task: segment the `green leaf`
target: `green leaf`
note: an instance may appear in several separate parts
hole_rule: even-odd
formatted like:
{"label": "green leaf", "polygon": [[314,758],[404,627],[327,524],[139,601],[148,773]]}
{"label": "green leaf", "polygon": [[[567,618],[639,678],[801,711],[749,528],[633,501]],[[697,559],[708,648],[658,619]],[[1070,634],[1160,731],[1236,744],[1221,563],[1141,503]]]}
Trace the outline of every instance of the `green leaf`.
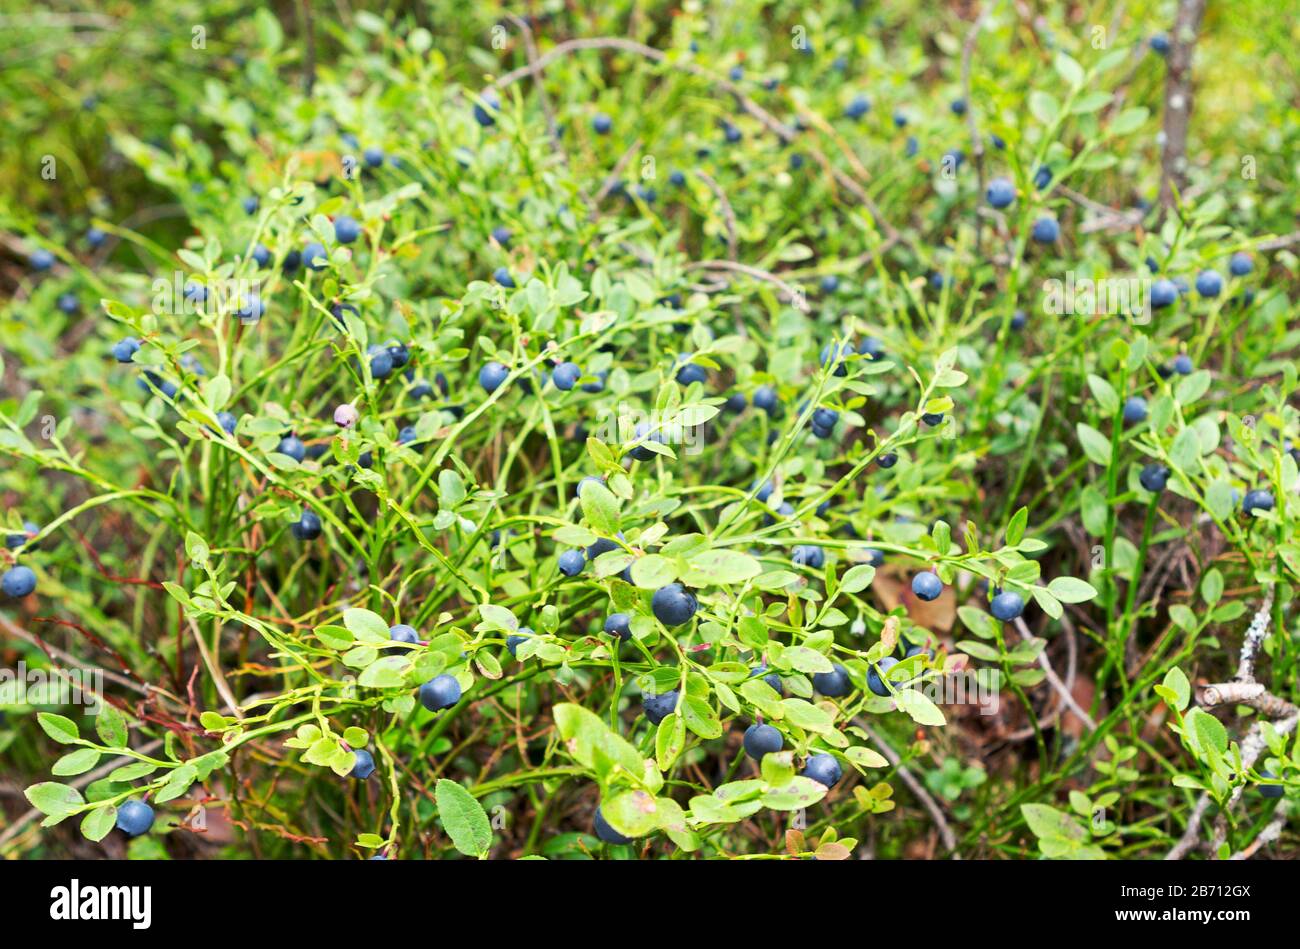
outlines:
{"label": "green leaf", "polygon": [[914,689],[902,689],[894,693],[894,699],[899,709],[907,714],[919,724],[930,726],[942,726],[946,724],[946,720],[941,710],[936,706],[934,702],[921,692]]}
{"label": "green leaf", "polygon": [[438,780],[435,789],[435,798],[438,812],[444,828],[458,851],[465,855],[485,858],[489,853],[492,842],[491,826],[483,807],[469,792],[456,782],[445,778]]}
{"label": "green leaf", "polygon": [[379,658],[364,668],[357,680],[358,686],[368,688],[398,688],[404,686],[406,672],[411,668],[412,662],[404,655],[388,655]]}
{"label": "green leaf", "polygon": [[690,557],[688,561],[688,568],[682,578],[687,585],[696,586],[737,584],[757,576],[763,571],[759,561],[748,554],[725,549],[703,551]]}
{"label": "green leaf", "polygon": [[352,632],[358,641],[364,643],[386,643],[391,641],[388,624],[377,614],[365,609],[353,608],[344,609],[344,623],[347,629]]}
{"label": "green leaf", "polygon": [[57,776],[70,776],[82,774],[92,769],[98,763],[101,753],[98,749],[91,748],[81,748],[62,757],[55,762],[51,769],[51,773]]}
{"label": "green leaf", "polygon": [[1084,423],[1076,423],[1076,431],[1082,448],[1087,458],[1096,464],[1103,466],[1109,466],[1112,457],[1110,440],[1096,429]]}
{"label": "green leaf", "polygon": [[128,736],[126,720],[123,714],[115,707],[103,701],[98,708],[98,713],[95,718],[95,727],[98,735],[104,745],[114,748],[122,748],[127,746]]}
{"label": "green leaf", "polygon": [[634,585],[642,589],[657,589],[675,580],[677,575],[677,565],[674,559],[657,554],[649,554],[634,561],[631,568],[631,574]]}
{"label": "green leaf", "polygon": [[1167,672],[1162,684],[1174,696],[1174,701],[1170,703],[1177,711],[1181,712],[1187,708],[1190,702],[1191,692],[1189,680],[1179,667],[1174,666]]}
{"label": "green leaf", "polygon": [[580,498],[583,513],[589,524],[603,536],[612,537],[618,533],[620,521],[618,498],[600,481],[589,481],[583,486]]}
{"label": "green leaf", "polygon": [[875,568],[869,564],[859,564],[850,568],[844,575],[840,584],[840,592],[850,594],[859,592],[869,587],[873,581],[876,573]]}
{"label": "green leaf", "polygon": [[1071,577],[1057,577],[1048,584],[1048,591],[1059,601],[1065,603],[1076,603],[1085,602],[1094,598],[1098,595],[1097,590],[1085,581]]}
{"label": "green leaf", "polygon": [[833,663],[824,654],[805,646],[793,646],[782,651],[782,659],[797,671],[809,674],[833,672]]}
{"label": "green leaf", "polygon": [[1043,804],[1023,804],[1020,811],[1037,839],[1042,853],[1049,858],[1104,859],[1104,853],[1098,848],[1091,845],[1088,830],[1074,816]]}
{"label": "green leaf", "polygon": [[75,788],[55,782],[45,782],[28,787],[24,793],[30,804],[43,814],[53,817],[63,817],[85,804],[81,794]]}
{"label": "green leaf", "polygon": [[38,723],[48,736],[58,743],[67,744],[80,740],[79,729],[75,723],[64,716],[52,713],[40,712],[37,716]]}
{"label": "green leaf", "polygon": [[117,808],[111,804],[90,810],[82,820],[80,827],[83,836],[92,841],[98,842],[108,835],[115,826],[117,814]]}
{"label": "green leaf", "polygon": [[1005,530],[1005,539],[1008,546],[1015,546],[1019,544],[1024,535],[1028,519],[1028,508],[1021,506],[1012,517]]}
{"label": "green leaf", "polygon": [[554,706],[553,713],[557,727],[569,753],[576,761],[602,775],[609,775],[616,766],[639,779],[643,772],[643,758],[631,744],[611,730],[600,717],[580,706],[570,703],[561,703]]}

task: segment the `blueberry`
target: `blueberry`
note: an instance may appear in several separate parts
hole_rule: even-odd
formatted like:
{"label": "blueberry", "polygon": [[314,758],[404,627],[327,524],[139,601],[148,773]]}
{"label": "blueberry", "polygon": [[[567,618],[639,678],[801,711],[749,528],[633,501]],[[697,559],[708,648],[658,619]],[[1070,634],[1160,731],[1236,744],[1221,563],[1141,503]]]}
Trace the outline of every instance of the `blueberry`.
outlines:
{"label": "blueberry", "polygon": [[298,462],[302,462],[306,453],[306,446],[296,435],[288,435],[281,440],[277,446],[276,452],[287,455]]}
{"label": "blueberry", "polygon": [[944,418],[944,413],[923,413],[921,417],[922,421],[927,425],[931,427],[936,427],[942,423]]}
{"label": "blueberry", "polygon": [[76,313],[79,307],[79,302],[75,294],[68,292],[62,294],[57,298],[56,305],[59,310],[70,315]]}
{"label": "blueberry", "polygon": [[964,99],[959,98],[950,102],[950,109],[954,114],[959,116],[964,115],[967,110],[967,105]]}
{"label": "blueberry", "polygon": [[316,539],[320,536],[322,529],[320,518],[313,512],[305,510],[301,513],[299,520],[290,524],[290,529],[293,536],[300,541],[308,541]]}
{"label": "blueberry", "polygon": [[943,163],[955,170],[961,167],[965,160],[965,152],[961,149],[952,149],[945,153],[943,157]]}
{"label": "blueberry", "polygon": [[933,571],[926,571],[916,574],[913,578],[911,585],[913,593],[919,598],[925,601],[933,601],[940,595],[943,589],[943,583]]}
{"label": "blueberry", "polygon": [[736,392],[729,395],[723,406],[723,410],[730,413],[738,413],[743,411],[746,407],[748,403],[744,394],[740,392]]}
{"label": "blueberry", "polygon": [[1237,252],[1232,255],[1229,266],[1230,273],[1235,276],[1239,277],[1247,275],[1253,271],[1253,262],[1249,254],[1244,252]]}
{"label": "blueberry", "polygon": [[883,552],[874,548],[870,548],[865,551],[867,558],[867,562],[872,566],[877,568],[884,565],[885,557]]}
{"label": "blueberry", "polygon": [[675,710],[678,702],[679,694],[678,690],[671,690],[658,695],[643,693],[642,698],[643,711],[648,721],[652,724],[657,726],[665,718]]}
{"label": "blueberry", "polygon": [[752,400],[754,407],[764,411],[770,416],[775,415],[780,402],[775,390],[769,386],[761,386],[753,393]]}
{"label": "blueberry", "polygon": [[632,638],[632,632],[630,628],[630,616],[625,613],[614,613],[607,618],[604,624],[604,632],[612,636],[617,636],[621,641],[626,642]]}
{"label": "blueberry", "polygon": [[906,139],[905,148],[905,157],[911,158],[916,156],[919,151],[919,142],[914,136],[910,136]]}
{"label": "blueberry", "polygon": [[1194,368],[1193,362],[1189,356],[1185,354],[1180,354],[1173,360],[1172,365],[1173,371],[1180,375],[1189,375],[1193,372]]}
{"label": "blueberry", "polygon": [[87,245],[93,249],[99,248],[105,241],[107,236],[103,230],[93,227],[86,232],[85,237]]}
{"label": "blueberry", "polygon": [[509,374],[508,370],[502,363],[493,361],[486,364],[480,370],[478,378],[479,383],[486,392],[491,393],[497,390],[505,381]]}
{"label": "blueberry", "polygon": [[1045,215],[1035,220],[1031,233],[1034,240],[1039,243],[1050,244],[1056,242],[1059,237],[1059,225],[1055,217]]}
{"label": "blueberry", "polygon": [[893,452],[887,452],[880,455],[877,459],[877,464],[883,469],[890,469],[894,467],[898,460],[898,455]]}
{"label": "blueberry", "polygon": [[508,650],[512,656],[517,657],[517,648],[533,635],[533,629],[526,627],[520,627],[516,634],[507,635],[506,645]]}
{"label": "blueberry", "polygon": [[272,255],[270,251],[265,245],[258,243],[254,247],[251,253],[252,258],[259,268],[264,268],[269,266],[272,259]]}
{"label": "blueberry", "polygon": [[753,724],[744,732],[743,745],[746,755],[759,762],[766,754],[779,752],[783,745],[783,739],[781,733],[771,725],[763,724]]}
{"label": "blueberry", "polygon": [[132,362],[134,354],[140,349],[140,344],[138,340],[132,337],[127,337],[115,344],[112,351],[113,355],[117,362],[122,363],[128,363]]}
{"label": "blueberry", "polygon": [[348,776],[360,780],[368,779],[375,771],[375,763],[372,755],[368,750],[359,749],[354,752],[355,756],[354,765]]}
{"label": "blueberry", "polygon": [[742,140],[742,133],[737,127],[729,122],[723,122],[723,128],[725,141],[729,144],[735,144]]}
{"label": "blueberry", "polygon": [[116,820],[116,827],[122,830],[130,837],[137,837],[148,832],[154,821],[154,811],[150,806],[142,801],[132,799],[124,802],[118,806]]}
{"label": "blueberry", "polygon": [[593,129],[597,134],[602,135],[608,134],[612,128],[612,119],[607,115],[603,113],[599,113],[593,118],[592,125]]}
{"label": "blueberry", "polygon": [[0,588],[6,596],[15,599],[26,597],[34,591],[36,586],[36,578],[34,572],[28,567],[21,565],[16,565],[7,570],[0,578]]}
{"label": "blueberry", "polygon": [[755,494],[755,498],[762,503],[767,503],[767,502],[774,490],[774,485],[770,480],[760,485],[756,482],[754,486]]}
{"label": "blueberry", "polygon": [[1049,166],[1044,165],[1038,167],[1035,173],[1033,181],[1035,188],[1041,191],[1047,188],[1053,178],[1053,173]]}
{"label": "blueberry", "polygon": [[997,134],[990,133],[990,140],[994,147],[999,150],[1005,150],[1006,144],[1004,140]]}
{"label": "blueberry", "polygon": [[831,366],[835,375],[841,377],[847,375],[847,367],[844,362],[847,357],[853,354],[854,350],[852,344],[847,341],[841,344],[829,343],[820,352],[820,363],[822,367]]}
{"label": "blueberry", "polygon": [[571,362],[563,362],[556,366],[551,375],[551,379],[557,389],[564,391],[570,391],[575,385],[577,380],[582,374],[582,370],[575,364]]}
{"label": "blueberry", "polygon": [[222,430],[229,434],[233,435],[237,426],[238,420],[236,416],[232,413],[227,411],[223,411],[216,414],[217,421]]}
{"label": "blueberry", "polygon": [[656,590],[652,598],[652,610],[658,620],[666,626],[673,627],[680,626],[689,622],[698,610],[698,602],[694,594],[686,590],[678,583],[670,583]]}
{"label": "blueberry", "polygon": [[246,196],[242,201],[242,207],[246,215],[253,215],[259,210],[260,202],[258,196]]}
{"label": "blueberry", "polygon": [[328,263],[328,254],[325,247],[320,242],[313,242],[303,247],[302,258],[307,267],[314,271],[324,270]]}
{"label": "blueberry", "polygon": [[631,844],[632,840],[618,833],[604,818],[599,807],[596,808],[593,819],[593,830],[597,837],[605,843],[617,845],[626,845]]}
{"label": "blueberry", "polygon": [[1221,275],[1215,270],[1203,270],[1198,275],[1195,282],[1196,291],[1204,298],[1215,298],[1221,293],[1223,281]]}
{"label": "blueberry", "polygon": [[695,383],[706,383],[708,378],[707,370],[703,367],[690,362],[682,363],[676,373],[675,378],[678,383],[685,386]]}
{"label": "blueberry", "polygon": [[598,393],[603,392],[608,375],[608,370],[603,370],[595,374],[595,380],[581,385],[581,390],[588,393]]}
{"label": "blueberry", "polygon": [[865,337],[858,346],[858,353],[865,356],[874,361],[885,355],[885,350],[883,344],[878,340],[872,337]]}
{"label": "blueberry", "polygon": [[410,358],[410,353],[407,345],[390,339],[385,345],[386,350],[395,369],[400,369],[406,366]]}
{"label": "blueberry", "polygon": [[384,347],[376,345],[368,347],[367,354],[369,358],[369,366],[372,377],[376,379],[386,378],[392,372],[394,367],[391,356]]}
{"label": "blueberry", "polygon": [[9,549],[17,549],[26,545],[30,539],[40,532],[40,527],[34,523],[29,521],[24,523],[21,532],[8,533],[5,538],[5,546]]}
{"label": "blueberry", "polygon": [[1152,284],[1150,290],[1150,304],[1153,309],[1162,309],[1172,305],[1177,300],[1178,294],[1177,286],[1170,279],[1162,278]]}
{"label": "blueberry", "polygon": [[1272,510],[1275,503],[1272,493],[1265,489],[1256,489],[1247,492],[1242,503],[1242,509],[1244,513],[1249,514],[1256,510],[1265,511]]}
{"label": "blueberry", "polygon": [[993,208],[1002,209],[1011,205],[1015,198],[1015,188],[1013,183],[1005,178],[995,178],[990,183],[987,190],[987,201]]}
{"label": "blueberry", "polygon": [[660,431],[651,432],[648,424],[643,422],[637,424],[634,429],[634,437],[641,442],[628,452],[633,459],[641,461],[649,461],[655,458],[657,453],[648,447],[644,442],[653,442],[659,444],[666,444],[666,435]]}
{"label": "blueberry", "polygon": [[732,67],[729,71],[729,78],[731,82],[740,82],[743,78],[743,70],[741,66],[737,65]]}
{"label": "blueberry", "polygon": [[911,658],[915,656],[924,654],[931,659],[935,658],[935,653],[933,649],[927,649],[920,645],[913,645],[906,650],[905,654],[905,658]]}
{"label": "blueberry", "polygon": [[842,767],[834,755],[823,753],[819,753],[808,756],[800,775],[818,782],[828,788],[833,787],[841,778],[843,774]]}
{"label": "blueberry", "polygon": [[581,550],[567,550],[559,555],[558,562],[559,571],[566,577],[574,577],[581,573],[585,566],[586,558]]}
{"label": "blueberry", "polygon": [[1003,622],[1009,622],[1013,621],[1022,615],[1025,605],[1023,598],[1017,593],[1010,591],[1004,591],[993,597],[990,606],[990,611],[995,618]]}
{"label": "blueberry", "polygon": [[805,162],[803,154],[795,152],[791,154],[789,158],[789,167],[792,171],[796,171],[802,168]]}
{"label": "blueberry", "polygon": [[838,421],[839,417],[839,413],[835,410],[824,407],[820,407],[814,410],[811,419],[812,424],[816,427],[829,430],[834,428]]}
{"label": "blueberry", "polygon": [[839,287],[839,277],[833,274],[830,274],[823,277],[820,282],[821,289],[824,293],[831,294],[835,293]]}
{"label": "blueberry", "polygon": [[867,97],[859,95],[854,98],[845,110],[846,117],[856,120],[867,114],[870,110],[871,106],[869,99]]}
{"label": "blueberry", "polygon": [[460,700],[462,693],[461,686],[455,677],[444,672],[422,685],[419,690],[419,700],[428,711],[436,712],[453,706]]}
{"label": "blueberry", "polygon": [[496,282],[503,287],[508,289],[512,289],[516,287],[515,282],[507,268],[503,266],[494,270],[493,277]]}
{"label": "blueberry", "polygon": [[296,272],[302,265],[302,252],[296,249],[288,251],[282,263],[282,270],[285,274]]}
{"label": "blueberry", "polygon": [[251,293],[244,298],[240,302],[237,314],[242,323],[250,323],[258,321],[265,312],[265,305],[258,294]]}
{"label": "blueberry", "polygon": [[766,664],[761,664],[751,669],[752,677],[761,677],[766,684],[779,694],[784,694],[782,682],[779,674],[775,672],[766,673],[767,668]]}
{"label": "blueberry", "polygon": [[885,679],[890,669],[900,661],[893,657],[883,657],[869,670],[867,681],[869,689],[876,695],[884,697],[891,694],[890,688]]}
{"label": "blueberry", "polygon": [[1144,421],[1148,416],[1148,408],[1146,400],[1139,396],[1131,396],[1124,402],[1122,418],[1126,424],[1135,424]]}
{"label": "blueberry", "polygon": [[1157,463],[1151,463],[1142,468],[1139,477],[1140,485],[1149,492],[1157,493],[1164,490],[1170,475],[1170,468]]}
{"label": "blueberry", "polygon": [[420,640],[418,631],[411,626],[406,624],[397,624],[390,627],[390,640],[410,644],[419,644]]}
{"label": "blueberry", "polygon": [[343,244],[349,244],[355,241],[360,233],[360,225],[353,217],[341,215],[334,219],[335,240]]}
{"label": "blueberry", "polygon": [[369,167],[374,168],[381,167],[384,161],[385,155],[384,151],[378,147],[372,146],[365,149],[363,153],[363,159]]}
{"label": "blueberry", "polygon": [[812,677],[812,683],[815,690],[822,695],[829,697],[841,697],[850,694],[852,686],[847,670],[841,664],[834,664],[831,672],[814,673]]}
{"label": "blueberry", "polygon": [[815,569],[819,569],[823,567],[826,555],[821,547],[813,545],[797,545],[794,549],[791,557],[792,563],[809,567]]}
{"label": "blueberry", "polygon": [[1159,55],[1163,56],[1167,55],[1170,49],[1170,43],[1167,35],[1162,33],[1153,35],[1149,41],[1150,48]]}
{"label": "blueberry", "polygon": [[[1284,796],[1286,789],[1284,785],[1278,784],[1272,784],[1268,785],[1259,785],[1259,794],[1266,799],[1278,799]],[[1271,770],[1260,770],[1261,777],[1272,780],[1276,780],[1276,776]]]}

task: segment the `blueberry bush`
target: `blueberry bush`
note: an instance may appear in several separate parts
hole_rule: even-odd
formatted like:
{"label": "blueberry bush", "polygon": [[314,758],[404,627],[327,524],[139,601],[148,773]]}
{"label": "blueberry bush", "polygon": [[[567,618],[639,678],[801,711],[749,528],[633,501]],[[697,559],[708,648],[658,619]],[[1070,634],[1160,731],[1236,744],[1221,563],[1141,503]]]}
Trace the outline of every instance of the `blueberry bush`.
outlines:
{"label": "blueberry bush", "polygon": [[0,47],[6,134],[0,170],[3,512],[0,855],[13,856],[708,859],[1273,857],[1296,853],[1299,486],[1296,253],[1297,19],[1270,10],[1190,1],[1087,5],[828,3],[397,4],[386,10],[208,0],[8,14]]}

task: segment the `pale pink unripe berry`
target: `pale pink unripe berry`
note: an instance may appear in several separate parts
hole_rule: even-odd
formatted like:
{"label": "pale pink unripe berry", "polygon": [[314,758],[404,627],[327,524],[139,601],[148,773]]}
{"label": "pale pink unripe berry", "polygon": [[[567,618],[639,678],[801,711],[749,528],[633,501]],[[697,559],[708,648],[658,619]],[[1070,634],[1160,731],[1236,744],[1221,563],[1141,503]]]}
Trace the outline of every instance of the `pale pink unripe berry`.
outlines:
{"label": "pale pink unripe berry", "polygon": [[334,416],[334,421],[339,427],[348,428],[352,426],[357,422],[359,415],[357,409],[351,403],[345,403],[340,405],[335,409]]}

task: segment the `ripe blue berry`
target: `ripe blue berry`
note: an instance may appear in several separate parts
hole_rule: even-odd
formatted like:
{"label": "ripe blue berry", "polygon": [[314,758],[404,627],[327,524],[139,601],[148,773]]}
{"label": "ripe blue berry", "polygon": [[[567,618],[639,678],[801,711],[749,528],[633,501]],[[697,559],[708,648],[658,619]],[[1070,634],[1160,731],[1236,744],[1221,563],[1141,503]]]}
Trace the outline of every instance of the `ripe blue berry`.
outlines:
{"label": "ripe blue berry", "polygon": [[372,146],[365,149],[363,153],[363,158],[367,165],[372,168],[377,168],[382,166],[385,156],[384,152],[380,147]]}
{"label": "ripe blue berry", "polygon": [[809,567],[815,569],[819,569],[823,567],[826,555],[821,547],[812,545],[797,545],[794,549],[791,557],[792,563]]}
{"label": "ripe blue berry", "polygon": [[750,669],[753,678],[761,677],[766,684],[779,694],[784,694],[782,682],[779,674],[775,672],[766,672],[767,668],[766,664],[761,664]]}
{"label": "ripe blue berry", "polygon": [[1247,492],[1242,503],[1242,511],[1250,515],[1254,510],[1267,511],[1273,509],[1275,502],[1272,492],[1265,489],[1256,489]]}
{"label": "ripe blue berry", "polygon": [[885,350],[883,344],[878,340],[872,337],[865,337],[859,345],[858,350],[859,354],[866,356],[873,361],[885,356]]}
{"label": "ripe blue berry", "polygon": [[292,434],[283,438],[279,443],[276,450],[280,453],[288,456],[301,463],[306,455],[306,446],[297,436]]}
{"label": "ripe blue berry", "polygon": [[1032,238],[1039,243],[1050,244],[1056,242],[1059,237],[1059,225],[1055,217],[1049,216],[1043,216],[1036,219],[1032,227]]}
{"label": "ripe blue berry", "polygon": [[1238,277],[1245,276],[1252,272],[1253,268],[1253,262],[1249,254],[1244,252],[1238,252],[1233,254],[1230,260],[1229,269],[1231,274]]}
{"label": "ripe blue berry", "polygon": [[642,701],[644,714],[650,723],[657,726],[665,718],[676,709],[679,696],[678,690],[671,690],[658,695],[642,693]]}
{"label": "ripe blue berry", "polygon": [[912,580],[911,587],[914,594],[919,598],[926,601],[933,601],[940,595],[943,589],[943,583],[933,571],[926,571],[915,575]]}
{"label": "ripe blue berry", "polygon": [[495,114],[501,109],[501,102],[494,90],[488,90],[481,96],[482,104],[475,103],[473,112],[475,119],[479,125],[486,128],[494,125],[496,121]]}
{"label": "ripe blue berry", "polygon": [[1034,175],[1033,183],[1039,191],[1046,189],[1053,179],[1053,173],[1049,166],[1039,166]]}
{"label": "ripe blue berry", "polygon": [[867,97],[859,95],[855,97],[845,109],[845,116],[851,119],[858,120],[869,112],[871,107],[870,101]]}
{"label": "ripe blue berry", "polygon": [[630,628],[630,616],[625,613],[615,613],[606,618],[603,628],[604,632],[625,642],[632,638],[632,632]]}
{"label": "ripe blue berry", "polygon": [[1020,309],[1016,309],[1013,313],[1012,318],[1009,323],[1009,326],[1012,331],[1019,332],[1023,330],[1027,325],[1028,318],[1026,312]]}
{"label": "ripe blue berry", "polygon": [[1193,362],[1189,356],[1185,354],[1180,354],[1172,361],[1172,367],[1174,371],[1180,375],[1189,375],[1193,372],[1194,368]]}
{"label": "ripe blue berry", "polygon": [[964,115],[967,110],[967,105],[964,99],[959,98],[950,102],[950,109],[954,114],[959,116]]}
{"label": "ripe blue berry", "polygon": [[1149,41],[1150,48],[1159,55],[1163,56],[1167,55],[1170,49],[1170,43],[1167,35],[1162,33],[1153,35]]}
{"label": "ripe blue berry", "polygon": [[498,284],[508,289],[513,289],[516,285],[508,269],[503,266],[494,270],[493,277]]}
{"label": "ripe blue berry", "polygon": [[260,204],[258,196],[248,196],[242,199],[242,207],[245,213],[250,216],[254,214],[258,211]]}
{"label": "ripe blue berry", "polygon": [[1164,490],[1170,475],[1170,468],[1157,463],[1152,463],[1145,466],[1140,472],[1139,479],[1141,486],[1148,491],[1156,493]]}
{"label": "ripe blue berry", "polygon": [[360,225],[353,217],[341,215],[334,219],[335,240],[343,244],[349,244],[355,241],[360,234]]}
{"label": "ripe blue berry", "polygon": [[507,635],[506,646],[512,657],[517,657],[517,648],[533,635],[533,629],[526,627],[520,627],[516,634]]}
{"label": "ripe blue berry", "polygon": [[154,811],[150,806],[142,801],[133,799],[124,802],[118,806],[116,820],[116,827],[122,830],[130,837],[137,837],[147,832],[151,827],[154,821]]}
{"label": "ripe blue berry", "polygon": [[394,369],[392,358],[387,349],[378,345],[372,345],[367,349],[370,371],[373,378],[378,379],[386,378]]}
{"label": "ripe blue berry", "polygon": [[455,676],[443,673],[422,685],[419,690],[419,699],[422,705],[431,712],[436,712],[453,706],[460,700],[462,693],[461,687]]}
{"label": "ripe blue berry", "polygon": [[574,577],[581,573],[585,566],[586,558],[581,550],[566,550],[559,555],[558,566],[560,573],[567,577]]}
{"label": "ripe blue berry", "polygon": [[1150,304],[1153,309],[1162,309],[1174,304],[1178,297],[1178,288],[1174,282],[1166,278],[1161,278],[1152,284],[1150,290]]}
{"label": "ripe blue berry", "polygon": [[987,201],[994,209],[1002,209],[1011,205],[1015,199],[1015,188],[1013,183],[1005,178],[995,178],[990,183],[987,190]]}
{"label": "ripe blue berry", "polygon": [[397,624],[390,627],[390,640],[396,642],[400,642],[414,645],[420,642],[418,631],[410,625],[404,624]]}
{"label": "ripe blue berry", "polygon": [[880,659],[869,671],[867,681],[870,691],[879,696],[885,697],[891,695],[891,690],[885,679],[890,669],[900,661],[891,656]]}
{"label": "ripe blue berry", "polygon": [[681,385],[685,386],[694,383],[704,383],[708,380],[707,370],[703,367],[690,362],[684,362],[678,369],[675,376],[676,381]]}
{"label": "ripe blue berry", "polygon": [[1222,278],[1218,272],[1213,270],[1204,270],[1198,274],[1195,284],[1197,292],[1203,297],[1210,298],[1216,297],[1221,293],[1223,283]]}
{"label": "ripe blue berry", "polygon": [[780,751],[783,745],[783,739],[781,733],[771,725],[763,724],[753,724],[744,732],[743,746],[747,755],[757,761],[761,761],[764,755]]}
{"label": "ripe blue berry", "polygon": [[238,420],[236,416],[232,413],[227,411],[218,412],[216,416],[219,426],[228,434],[233,435],[237,426]]}
{"label": "ripe blue berry", "polygon": [[809,778],[829,788],[833,787],[841,778],[843,774],[842,766],[834,755],[826,753],[818,753],[809,756],[806,761],[803,770],[800,772],[801,776]]}
{"label": "ripe blue berry", "polygon": [[656,590],[652,598],[652,610],[658,620],[666,626],[673,627],[684,625],[690,621],[698,609],[698,602],[695,596],[678,583],[670,583]]}
{"label": "ripe blue berry", "polygon": [[49,251],[42,248],[32,252],[28,259],[29,265],[34,271],[45,271],[50,269],[53,265],[55,261],[54,255]]}
{"label": "ripe blue berry", "polygon": [[85,233],[85,238],[87,245],[93,249],[97,249],[103,244],[107,237],[106,233],[102,230],[98,228],[92,227]]}
{"label": "ripe blue berry", "polygon": [[59,310],[70,315],[76,313],[79,307],[79,302],[75,294],[68,292],[60,295],[56,301],[56,305]]}
{"label": "ripe blue berry", "polygon": [[318,538],[323,530],[319,516],[313,512],[305,510],[301,514],[299,520],[290,524],[290,529],[293,536],[300,541],[309,541]]}
{"label": "ripe blue berry", "polygon": [[557,389],[564,391],[570,391],[582,374],[582,370],[575,364],[571,362],[563,362],[556,366],[551,376],[552,381]]}
{"label": "ripe blue berry", "polygon": [[17,599],[29,596],[36,588],[36,578],[34,572],[28,567],[21,565],[16,565],[7,570],[0,579],[0,590],[9,598]]}
{"label": "ripe blue berry", "polygon": [[251,257],[260,268],[264,268],[270,265],[272,259],[272,255],[270,251],[265,245],[258,243],[254,247],[251,253]]}
{"label": "ripe blue berry", "polygon": [[1009,622],[1013,621],[1022,615],[1025,605],[1023,598],[1017,593],[1010,591],[1005,591],[995,595],[990,604],[990,611],[995,618],[1003,622]]}
{"label": "ripe blue berry", "polygon": [[324,245],[318,242],[312,242],[305,246],[302,252],[303,261],[310,270],[317,271],[323,270],[328,264],[328,254]]}
{"label": "ripe blue berry", "polygon": [[890,469],[894,467],[898,460],[898,455],[893,452],[887,452],[881,454],[877,459],[877,464],[883,469]]}
{"label": "ripe blue berry", "polygon": [[508,370],[503,364],[494,361],[485,364],[479,372],[478,381],[482,388],[489,393],[496,391],[505,381],[509,374]]}
{"label": "ripe blue berry", "polygon": [[593,816],[593,830],[597,837],[605,843],[617,845],[626,845],[633,843],[631,839],[620,834],[606,821],[598,806]]}
{"label": "ripe blue berry", "polygon": [[128,363],[132,362],[134,354],[140,349],[140,344],[138,340],[132,337],[128,337],[115,344],[112,351],[113,355],[117,362],[122,363]]}
{"label": "ripe blue berry", "polygon": [[368,750],[361,749],[354,751],[355,757],[354,765],[348,776],[360,780],[364,780],[370,777],[375,771],[375,763],[372,755]]}
{"label": "ripe blue berry", "polygon": [[608,134],[612,128],[612,119],[607,115],[603,113],[599,113],[593,118],[592,125],[593,129],[597,134],[602,135]]}
{"label": "ripe blue berry", "polygon": [[813,673],[812,680],[814,689],[822,695],[829,697],[841,697],[849,694],[852,689],[852,684],[846,669],[841,664],[833,664],[832,672]]}
{"label": "ripe blue berry", "polygon": [[775,390],[769,386],[761,386],[753,393],[752,400],[754,407],[763,410],[770,416],[774,415],[780,402]]}
{"label": "ripe blue berry", "polygon": [[[1286,789],[1284,785],[1278,784],[1259,785],[1260,796],[1266,799],[1278,799],[1284,796]],[[1261,777],[1272,780],[1276,780],[1276,775],[1270,770],[1265,769],[1260,772]]]}
{"label": "ripe blue berry", "polygon": [[1144,421],[1148,416],[1148,407],[1145,399],[1139,396],[1130,396],[1123,405],[1123,421],[1128,424],[1134,424]]}

